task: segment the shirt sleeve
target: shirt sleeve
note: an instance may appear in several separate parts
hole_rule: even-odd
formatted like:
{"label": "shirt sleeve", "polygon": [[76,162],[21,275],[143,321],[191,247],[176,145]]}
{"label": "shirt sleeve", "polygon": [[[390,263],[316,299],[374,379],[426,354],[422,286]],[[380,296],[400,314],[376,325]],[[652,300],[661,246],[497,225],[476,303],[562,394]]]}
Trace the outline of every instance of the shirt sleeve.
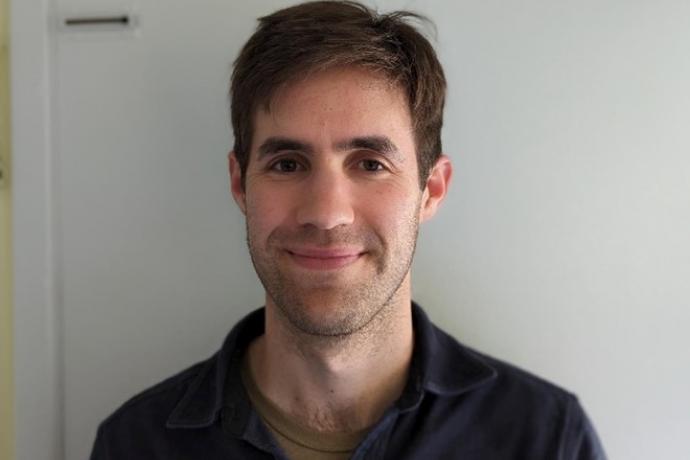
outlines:
{"label": "shirt sleeve", "polygon": [[566,460],[608,460],[605,452],[593,425],[576,397],[573,397],[568,404],[566,416],[565,435],[560,458]]}

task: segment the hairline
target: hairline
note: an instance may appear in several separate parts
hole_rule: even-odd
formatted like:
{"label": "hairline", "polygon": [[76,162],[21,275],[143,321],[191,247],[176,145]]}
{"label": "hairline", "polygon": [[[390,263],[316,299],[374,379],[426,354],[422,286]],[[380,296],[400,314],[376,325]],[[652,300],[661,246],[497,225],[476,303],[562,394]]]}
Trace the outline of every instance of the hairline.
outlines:
{"label": "hairline", "polygon": [[360,63],[351,63],[347,64],[335,63],[331,65],[315,65],[306,70],[304,74],[286,79],[273,87],[261,98],[253,102],[249,116],[251,136],[246,146],[246,169],[250,164],[254,147],[254,136],[256,132],[256,123],[259,110],[263,110],[269,115],[276,100],[282,92],[297,84],[302,83],[321,73],[341,70],[345,71],[355,69],[366,71],[371,77],[387,84],[388,88],[397,90],[404,100],[412,131],[414,150],[414,157],[418,175],[422,174],[419,158],[419,152],[417,128],[412,111],[412,100],[400,78],[395,78],[383,69],[377,68]]}

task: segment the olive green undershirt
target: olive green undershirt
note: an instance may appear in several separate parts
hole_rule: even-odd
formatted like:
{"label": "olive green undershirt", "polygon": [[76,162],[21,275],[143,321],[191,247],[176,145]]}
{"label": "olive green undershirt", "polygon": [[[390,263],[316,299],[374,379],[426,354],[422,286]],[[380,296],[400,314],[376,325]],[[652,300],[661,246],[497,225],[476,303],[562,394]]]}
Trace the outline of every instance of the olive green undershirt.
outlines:
{"label": "olive green undershirt", "polygon": [[369,429],[353,432],[322,432],[311,429],[298,422],[289,414],[282,410],[264,396],[259,390],[251,373],[246,354],[242,364],[242,379],[251,403],[280,446],[291,460],[342,460],[349,459],[356,447],[366,434]]}

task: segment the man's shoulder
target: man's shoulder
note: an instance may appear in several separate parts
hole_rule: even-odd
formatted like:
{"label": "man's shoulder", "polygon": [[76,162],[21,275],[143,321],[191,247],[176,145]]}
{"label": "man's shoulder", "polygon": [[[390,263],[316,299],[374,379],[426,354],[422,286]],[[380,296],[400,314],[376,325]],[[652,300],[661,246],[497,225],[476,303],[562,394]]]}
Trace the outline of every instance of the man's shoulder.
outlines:
{"label": "man's shoulder", "polygon": [[438,340],[446,350],[451,349],[456,351],[450,355],[470,357],[475,361],[482,364],[493,371],[493,376],[476,389],[479,393],[487,397],[525,409],[530,408],[549,409],[559,412],[574,404],[577,404],[577,396],[565,388],[543,377],[514,364],[498,358],[459,342],[456,338],[436,326]]}
{"label": "man's shoulder", "polygon": [[101,430],[111,429],[117,426],[128,426],[133,428],[142,423],[153,425],[164,426],[167,419],[193,383],[198,380],[201,376],[209,371],[209,367],[213,364],[213,357],[199,362],[159,382],[128,399],[101,423]]}
{"label": "man's shoulder", "polygon": [[[441,435],[434,435],[432,439],[445,441],[449,449],[456,449],[461,436],[465,444],[474,454],[474,458],[562,458],[603,459],[605,455],[594,429],[576,395],[545,378],[514,364],[469,347],[436,326],[431,327],[418,313],[422,360],[427,371],[426,380],[427,398],[421,402],[425,405],[426,422],[437,428],[441,426],[448,427]],[[419,445],[427,445],[424,439]]]}
{"label": "man's shoulder", "polygon": [[166,429],[207,427],[212,424],[221,410],[228,373],[237,374],[238,364],[244,349],[253,338],[263,331],[263,309],[258,309],[249,314],[237,323],[227,335],[220,349],[211,356],[152,386],[129,399],[102,422],[99,428],[99,435],[116,437],[136,432],[165,433]]}
{"label": "man's shoulder", "polygon": [[514,363],[503,360],[471,348],[466,347],[470,352],[474,353],[496,370],[496,378],[494,384],[503,391],[510,391],[519,392],[523,394],[532,394],[540,396],[542,398],[551,398],[558,402],[568,402],[577,397],[571,391],[551,381],[544,377],[524,368]]}

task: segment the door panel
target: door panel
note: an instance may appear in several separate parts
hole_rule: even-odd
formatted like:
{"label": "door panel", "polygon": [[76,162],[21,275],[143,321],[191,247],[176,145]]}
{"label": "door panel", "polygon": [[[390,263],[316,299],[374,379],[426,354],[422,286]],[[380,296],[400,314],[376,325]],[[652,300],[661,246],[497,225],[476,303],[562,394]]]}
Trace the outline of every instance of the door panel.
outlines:
{"label": "door panel", "polygon": [[[231,146],[226,97],[230,65],[238,49],[254,27],[256,17],[274,8],[278,2],[176,1],[141,1],[123,6],[111,1],[80,3],[65,0],[57,2],[57,38],[55,67],[56,203],[64,388],[64,429],[66,458],[87,458],[97,424],[129,396],[214,352],[235,320],[264,301],[245,248],[243,220],[228,191],[226,155]],[[133,18],[134,25],[64,26],[65,18],[102,17],[124,13]]]}

